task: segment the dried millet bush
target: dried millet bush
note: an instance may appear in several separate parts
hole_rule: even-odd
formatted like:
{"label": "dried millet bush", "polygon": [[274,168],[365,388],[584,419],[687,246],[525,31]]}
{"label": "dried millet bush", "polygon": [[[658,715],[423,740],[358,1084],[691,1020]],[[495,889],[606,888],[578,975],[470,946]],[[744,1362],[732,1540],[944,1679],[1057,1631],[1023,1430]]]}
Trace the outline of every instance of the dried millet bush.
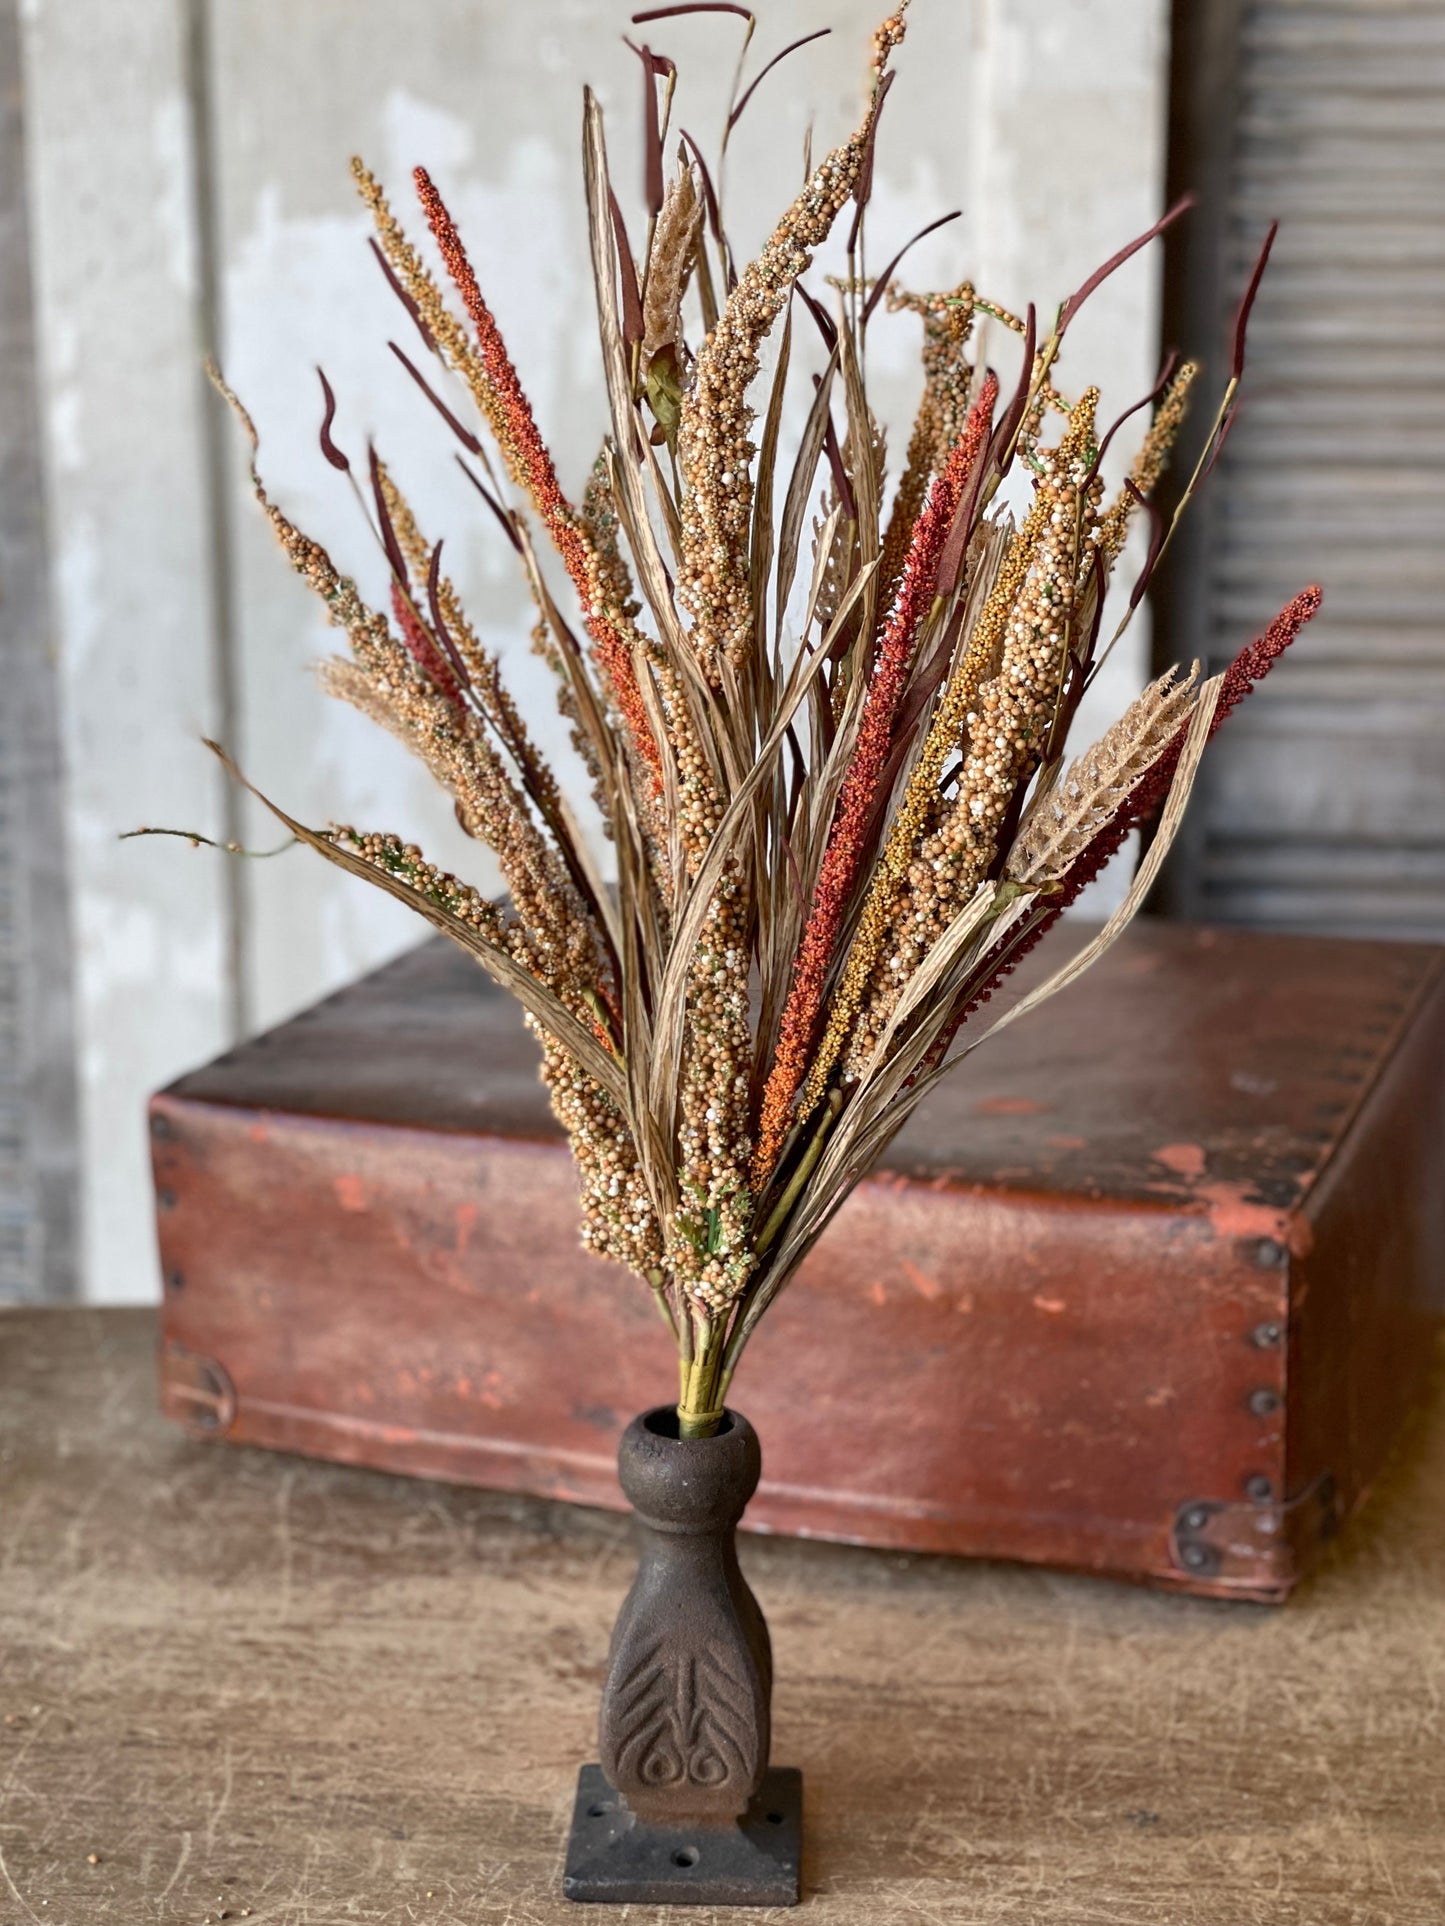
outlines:
{"label": "dried millet bush", "polygon": [[[285,823],[311,848],[414,905],[519,999],[541,1047],[543,1080],[577,1163],[585,1245],[644,1276],[678,1340],[680,1426],[690,1436],[714,1428],[743,1345],[856,1182],[945,1067],[956,1032],[1149,810],[1163,804],[1162,854],[1206,738],[1315,612],[1318,591],[1301,595],[1221,678],[1160,681],[1065,769],[1067,728],[1095,665],[1103,589],[1142,498],[1152,496],[1198,370],[1187,365],[1165,385],[1120,497],[1102,511],[1093,389],[1071,404],[1057,378],[1070,322],[1093,277],[1045,333],[961,283],[939,295],[870,285],[861,249],[888,58],[903,38],[902,8],[879,28],[862,122],[809,176],[756,257],[734,280],[725,206],[690,140],[671,181],[649,178],[647,259],[624,262],[626,214],[614,196],[597,102],[585,104],[584,166],[610,424],[577,506],[571,504],[442,193],[423,170],[414,184],[445,273],[435,276],[364,166],[354,172],[375,224],[377,253],[456,406],[406,364],[488,479],[467,471],[520,560],[560,708],[590,782],[616,873],[607,883],[500,670],[389,467],[373,456],[367,521],[386,558],[387,589],[369,602],[257,487],[279,541],[351,646],[322,669],[323,684],[403,740],[452,796],[462,829],[496,853],[509,894],[495,903],[392,834]],[[837,379],[817,405],[819,441],[752,440],[759,351],[819,248],[845,215],[849,238],[834,320],[819,308],[825,370],[804,327],[779,363],[769,421],[814,405],[809,381]],[[923,318],[922,389],[897,484],[887,474],[888,431],[868,402],[866,333],[890,314]],[[802,528],[829,530],[828,503],[841,510],[815,566],[807,633],[788,632]],[[1231,379],[1195,470],[1205,473],[1233,416],[1244,320]],[[997,319],[1010,371],[981,366],[973,321]],[[333,466],[351,466],[332,435],[330,388],[321,449]],[[1018,527],[996,504],[1024,480]]]}

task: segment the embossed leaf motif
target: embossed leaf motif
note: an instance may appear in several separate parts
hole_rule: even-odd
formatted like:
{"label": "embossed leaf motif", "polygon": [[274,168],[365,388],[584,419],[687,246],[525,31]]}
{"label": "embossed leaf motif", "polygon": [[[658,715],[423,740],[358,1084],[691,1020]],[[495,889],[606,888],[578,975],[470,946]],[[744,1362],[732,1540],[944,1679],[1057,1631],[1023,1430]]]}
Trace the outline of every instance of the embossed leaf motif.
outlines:
{"label": "embossed leaf motif", "polygon": [[630,1779],[656,1789],[685,1783],[710,1789],[751,1778],[758,1765],[751,1737],[751,1701],[748,1687],[720,1642],[712,1641],[694,1654],[665,1653],[661,1640],[649,1645],[619,1683],[615,1694],[616,1770],[621,1784]]}

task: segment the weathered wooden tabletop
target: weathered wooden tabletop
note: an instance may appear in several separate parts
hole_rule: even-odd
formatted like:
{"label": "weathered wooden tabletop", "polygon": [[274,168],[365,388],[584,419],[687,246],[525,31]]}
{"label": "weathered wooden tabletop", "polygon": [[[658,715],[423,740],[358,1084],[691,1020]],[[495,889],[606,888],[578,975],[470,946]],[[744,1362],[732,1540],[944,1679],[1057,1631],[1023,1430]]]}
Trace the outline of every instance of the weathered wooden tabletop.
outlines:
{"label": "weathered wooden tabletop", "polygon": [[[155,1416],[151,1315],[144,1312],[0,1312],[0,1921],[75,1926],[222,1921],[510,1926],[588,1918],[559,1897],[562,1844],[577,1763],[588,1756],[606,1638],[630,1568],[626,1521],[608,1515],[190,1442]],[[778,1663],[775,1757],[807,1774],[806,1914],[823,1926],[995,1926],[1440,1926],[1445,1919],[1445,1401],[1439,1400],[1324,1571],[1284,1611],[1194,1601],[1031,1571],[750,1538],[743,1557],[773,1626]],[[629,1909],[631,1925],[776,1916]]]}

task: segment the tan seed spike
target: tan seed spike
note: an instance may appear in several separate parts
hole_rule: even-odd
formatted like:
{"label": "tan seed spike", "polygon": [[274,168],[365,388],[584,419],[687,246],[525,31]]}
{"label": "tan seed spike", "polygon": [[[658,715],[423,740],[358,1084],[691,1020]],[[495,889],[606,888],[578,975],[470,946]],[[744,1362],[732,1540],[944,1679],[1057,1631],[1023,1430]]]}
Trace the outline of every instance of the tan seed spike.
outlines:
{"label": "tan seed spike", "polygon": [[1004,626],[997,672],[981,684],[969,715],[963,764],[954,800],[936,812],[938,824],[911,850],[906,880],[895,897],[887,948],[877,961],[848,1061],[854,1072],[865,1061],[905,985],[992,868],[1014,796],[1037,763],[1052,723],[1072,632],[1082,538],[1086,537],[1090,470],[1096,455],[1097,389],[1089,389],[1073,406],[1057,449],[1039,456],[1034,508],[1043,523],[1029,566]]}
{"label": "tan seed spike", "polygon": [[[753,625],[748,548],[753,496],[751,461],[755,450],[749,434],[753,413],[745,397],[758,368],[760,345],[858,182],[878,104],[878,87],[858,130],[820,164],[774,230],[758,257],[746,268],[697,359],[692,386],[683,403],[678,444],[684,483],[679,599],[694,621],[692,642],[704,674],[717,686],[723,657],[739,668],[749,655]],[[881,76],[889,52],[904,36],[900,9],[875,35],[875,72]]]}
{"label": "tan seed spike", "polygon": [[1144,689],[1127,710],[1096,743],[1073,760],[1061,780],[1039,796],[1022,819],[1005,872],[1010,880],[1035,886],[1062,875],[1115,813],[1172,740],[1193,705],[1200,671],[1196,662],[1184,677],[1174,667]]}
{"label": "tan seed spike", "polygon": [[[1130,480],[1138,495],[1148,501],[1156,487],[1187,414],[1190,392],[1200,372],[1200,363],[1188,360],[1177,371],[1158,406],[1149,429],[1130,470]],[[1100,518],[1100,544],[1107,562],[1112,562],[1122,550],[1132,520],[1138,509],[1137,496],[1125,488]]]}
{"label": "tan seed spike", "polygon": [[950,291],[933,294],[911,294],[894,289],[886,296],[889,312],[910,310],[922,316],[924,331],[922,358],[924,384],[909,441],[904,471],[900,479],[883,543],[879,577],[879,606],[889,607],[900,576],[914,525],[923,506],[930,479],[961,433],[970,401],[973,370],[964,354],[974,320],[975,290],[966,281]]}
{"label": "tan seed spike", "polygon": [[646,283],[642,353],[644,371],[660,350],[678,342],[681,336],[681,307],[703,221],[703,205],[698,196],[691,168],[684,167],[667,189],[654,237]]}

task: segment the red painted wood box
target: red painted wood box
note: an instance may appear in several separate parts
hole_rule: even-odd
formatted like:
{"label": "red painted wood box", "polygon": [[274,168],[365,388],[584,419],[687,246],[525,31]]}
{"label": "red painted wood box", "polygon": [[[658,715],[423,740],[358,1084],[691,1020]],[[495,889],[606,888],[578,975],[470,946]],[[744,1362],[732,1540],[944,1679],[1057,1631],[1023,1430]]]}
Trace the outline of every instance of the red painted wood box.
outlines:
{"label": "red painted wood box", "polygon": [[[981,1050],[918,1114],[760,1328],[733,1389],[764,1438],[765,1478],[748,1518],[753,1527],[927,1551],[995,1555],[1129,1576],[1202,1593],[1282,1599],[1372,1483],[1407,1407],[1423,1392],[1445,1292],[1445,953],[1431,946],[1321,940],[1140,922],[1086,978]],[[552,1123],[516,1006],[439,939],[171,1086],[151,1112],[164,1284],[164,1408],[201,1435],[611,1506],[617,1433],[632,1411],[669,1398],[676,1378],[668,1337],[645,1287],[579,1249],[571,1163]],[[1066,929],[1030,961],[1035,977],[1080,938]]]}

